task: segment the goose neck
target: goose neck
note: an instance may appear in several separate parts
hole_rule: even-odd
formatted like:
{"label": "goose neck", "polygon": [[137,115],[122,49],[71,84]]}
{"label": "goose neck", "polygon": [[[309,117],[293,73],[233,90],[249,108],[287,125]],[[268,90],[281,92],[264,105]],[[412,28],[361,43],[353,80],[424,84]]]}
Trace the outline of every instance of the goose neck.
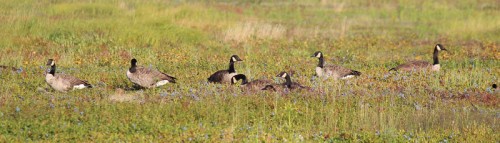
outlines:
{"label": "goose neck", "polygon": [[322,55],[319,59],[319,61],[317,67],[323,68],[324,66],[324,59]]}
{"label": "goose neck", "polygon": [[232,61],[230,61],[228,72],[229,70],[229,73],[235,73],[236,72],[234,66],[234,62]]}
{"label": "goose neck", "polygon": [[285,83],[288,88],[290,88],[292,83],[290,75],[288,75],[285,77],[286,81]]}
{"label": "goose neck", "polygon": [[54,64],[52,65],[51,66],[51,67],[49,71],[49,74],[54,75],[55,75],[56,67],[56,65]]}
{"label": "goose neck", "polygon": [[439,50],[435,49],[433,55],[433,65],[438,65],[439,63],[438,54],[439,56]]}
{"label": "goose neck", "polygon": [[134,64],[132,64],[129,70],[131,73],[135,73],[136,71],[137,66]]}

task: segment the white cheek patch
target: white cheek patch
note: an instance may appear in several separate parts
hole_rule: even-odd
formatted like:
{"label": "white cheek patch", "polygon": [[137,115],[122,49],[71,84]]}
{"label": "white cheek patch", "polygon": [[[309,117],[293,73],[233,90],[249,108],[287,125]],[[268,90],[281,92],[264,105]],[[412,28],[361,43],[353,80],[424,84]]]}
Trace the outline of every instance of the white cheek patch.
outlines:
{"label": "white cheek patch", "polygon": [[83,84],[81,84],[73,86],[73,89],[82,89],[87,87]]}
{"label": "white cheek patch", "polygon": [[285,73],[281,76],[284,78],[288,75]]}
{"label": "white cheek patch", "polygon": [[158,87],[159,86],[165,85],[166,84],[170,82],[167,80],[163,80],[158,82],[154,85]]}
{"label": "white cheek patch", "polygon": [[232,80],[232,83],[236,83],[237,81],[234,76],[231,80]]}
{"label": "white cheek patch", "polygon": [[441,47],[438,45],[436,45],[437,50],[440,51],[441,51]]}
{"label": "white cheek patch", "polygon": [[232,61],[236,62],[237,61],[235,57],[232,57]]}
{"label": "white cheek patch", "polygon": [[51,61],[51,66],[55,65],[55,62],[53,61]]}
{"label": "white cheek patch", "polygon": [[318,53],[316,57],[319,58],[320,58],[322,53]]}

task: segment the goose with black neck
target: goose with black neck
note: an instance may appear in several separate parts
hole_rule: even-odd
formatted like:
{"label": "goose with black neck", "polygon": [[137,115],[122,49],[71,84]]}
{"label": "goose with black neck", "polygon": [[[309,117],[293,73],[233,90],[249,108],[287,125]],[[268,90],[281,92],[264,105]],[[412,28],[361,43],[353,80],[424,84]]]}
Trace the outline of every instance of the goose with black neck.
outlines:
{"label": "goose with black neck", "polygon": [[440,69],[440,64],[438,56],[440,51],[448,51],[440,44],[436,44],[434,48],[433,57],[433,62],[432,64],[426,61],[413,61],[402,64],[390,69],[389,71],[419,71],[424,70],[439,71]]}
{"label": "goose with black neck", "polygon": [[317,51],[310,57],[315,57],[319,59],[319,62],[316,68],[315,67],[316,76],[320,77],[327,78],[331,77],[335,79],[346,79],[361,75],[361,72],[354,70],[349,69],[338,65],[325,65],[323,53],[321,51]]}
{"label": "goose with black neck", "polygon": [[220,70],[214,73],[208,78],[207,77],[208,82],[213,83],[231,83],[233,76],[237,75],[237,73],[234,66],[236,62],[238,62],[243,61],[236,55],[232,55],[230,58],[229,64],[229,68],[226,70]]}

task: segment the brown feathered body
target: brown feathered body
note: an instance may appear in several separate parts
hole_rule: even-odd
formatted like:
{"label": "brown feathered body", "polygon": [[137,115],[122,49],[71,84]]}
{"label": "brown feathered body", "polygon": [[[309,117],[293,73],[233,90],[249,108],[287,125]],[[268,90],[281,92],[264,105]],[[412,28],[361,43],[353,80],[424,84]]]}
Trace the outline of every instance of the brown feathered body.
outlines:
{"label": "brown feathered body", "polygon": [[157,87],[163,85],[167,83],[175,83],[176,78],[161,72],[157,70],[152,69],[138,66],[139,67],[135,67],[135,72],[133,69],[131,73],[131,70],[127,71],[127,76],[130,81],[142,87],[149,88]]}
{"label": "brown feathered body", "polygon": [[231,72],[228,70],[221,70],[219,71],[218,71],[211,75],[208,79],[209,82],[220,83],[229,83],[231,82],[231,78],[236,75],[237,75],[236,71],[232,72]]}
{"label": "brown feathered body", "polygon": [[317,66],[315,70],[317,76],[320,77],[325,78],[342,79],[346,79],[361,75],[361,72],[357,71],[347,68],[337,65],[326,65],[324,59],[322,52],[318,51],[314,53],[312,57],[314,57],[318,58],[319,61]]}
{"label": "brown feathered body", "polygon": [[261,79],[257,80],[254,80],[245,84],[244,84],[241,86],[247,89],[247,90],[251,90],[256,91],[260,90],[265,87],[265,86],[274,83],[271,80]]}
{"label": "brown feathered body", "polygon": [[344,79],[349,78],[360,75],[360,72],[349,69],[338,65],[327,65],[322,68],[320,67],[316,67],[316,72],[317,76],[322,77],[331,77],[335,79]]}
{"label": "brown feathered body", "polygon": [[73,76],[68,75],[64,74],[59,74],[59,73],[54,75],[49,73],[50,74],[46,74],[46,78],[45,79],[48,84],[54,89],[58,91],[64,92],[68,91],[72,89],[77,89],[88,88],[92,86],[86,81],[82,80],[81,80]]}

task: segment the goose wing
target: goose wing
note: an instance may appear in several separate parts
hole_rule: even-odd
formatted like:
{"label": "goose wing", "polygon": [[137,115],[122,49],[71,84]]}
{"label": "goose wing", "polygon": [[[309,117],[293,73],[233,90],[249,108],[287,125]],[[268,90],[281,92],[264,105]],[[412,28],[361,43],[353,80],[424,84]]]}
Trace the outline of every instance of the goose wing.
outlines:
{"label": "goose wing", "polygon": [[73,76],[65,74],[56,74],[59,79],[63,81],[71,87],[78,86],[84,85],[82,86],[86,87],[92,87],[91,84],[88,83],[88,81],[82,80]]}
{"label": "goose wing", "polygon": [[250,82],[249,82],[246,84],[244,85],[248,88],[258,90],[264,88],[265,88],[266,85],[268,85],[272,84],[272,81],[271,80],[261,79],[259,80],[254,80]]}
{"label": "goose wing", "polygon": [[291,88],[294,89],[299,89],[308,88],[305,86],[301,85],[301,84],[296,82],[292,82]]}
{"label": "goose wing", "polygon": [[283,87],[285,86],[281,84],[270,84],[265,86],[263,86],[265,87],[260,90],[266,90],[276,92],[281,92],[287,87]]}
{"label": "goose wing", "polygon": [[262,79],[258,80],[254,80],[246,84],[249,86],[253,86],[256,85],[260,86],[261,85],[267,85],[272,83],[272,82],[271,80]]}
{"label": "goose wing", "polygon": [[223,82],[224,76],[230,73],[228,72],[230,71],[224,70],[220,70],[211,75],[208,79],[209,82]]}
{"label": "goose wing", "polygon": [[345,77],[351,75],[357,76],[361,75],[361,72],[357,71],[347,68],[337,65],[327,65],[329,66],[325,66],[324,68],[327,74],[328,73],[334,73],[340,77],[340,78]]}
{"label": "goose wing", "polygon": [[158,80],[168,80],[170,82],[175,83],[176,78],[165,73],[161,72],[157,70],[152,70],[152,72]]}
{"label": "goose wing", "polygon": [[[309,88],[305,86],[304,86],[299,83],[295,82],[291,82],[293,83],[291,84],[290,89],[300,89]],[[286,83],[282,83],[281,85],[282,86],[280,87],[287,88]]]}
{"label": "goose wing", "polygon": [[139,76],[138,77],[138,79],[146,80],[147,81],[151,84],[153,84],[157,82],[162,80],[166,80],[170,82],[175,83],[176,78],[167,74],[161,72],[157,70],[148,68],[140,67],[138,67],[137,66],[135,75]]}

